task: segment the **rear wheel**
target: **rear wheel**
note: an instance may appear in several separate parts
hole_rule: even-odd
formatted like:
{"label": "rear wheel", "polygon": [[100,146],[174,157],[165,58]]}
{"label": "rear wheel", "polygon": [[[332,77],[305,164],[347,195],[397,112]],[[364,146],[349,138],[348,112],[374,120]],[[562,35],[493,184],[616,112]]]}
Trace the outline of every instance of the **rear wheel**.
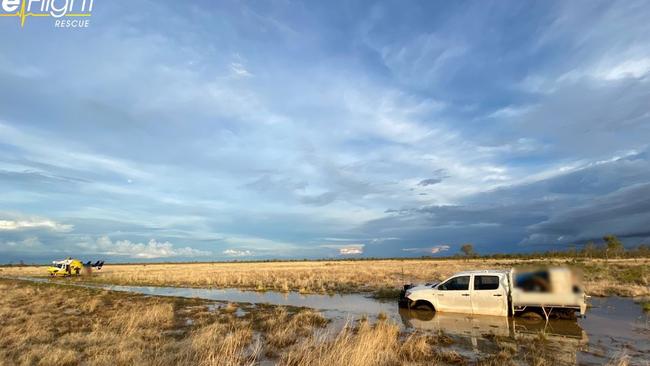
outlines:
{"label": "rear wheel", "polygon": [[563,309],[559,310],[555,310],[552,314],[553,319],[558,319],[575,320],[576,318],[576,311],[572,309]]}
{"label": "rear wheel", "polygon": [[521,313],[520,317],[527,319],[534,320],[542,320],[545,318],[539,312],[532,310],[528,310]]}

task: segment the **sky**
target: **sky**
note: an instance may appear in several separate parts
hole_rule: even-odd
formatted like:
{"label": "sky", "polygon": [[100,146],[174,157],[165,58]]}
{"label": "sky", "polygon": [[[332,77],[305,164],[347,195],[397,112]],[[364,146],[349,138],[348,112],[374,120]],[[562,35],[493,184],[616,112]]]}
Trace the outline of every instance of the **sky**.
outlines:
{"label": "sky", "polygon": [[239,260],[278,258],[420,257],[456,254],[463,243],[472,243],[479,253],[524,252],[565,248],[616,233],[628,247],[650,242],[650,4],[646,1],[258,1],[192,1],[96,0],[88,29],[55,29],[50,18],[28,18],[22,29],[17,18],[0,19],[0,262],[48,261],[68,256],[115,261]]}

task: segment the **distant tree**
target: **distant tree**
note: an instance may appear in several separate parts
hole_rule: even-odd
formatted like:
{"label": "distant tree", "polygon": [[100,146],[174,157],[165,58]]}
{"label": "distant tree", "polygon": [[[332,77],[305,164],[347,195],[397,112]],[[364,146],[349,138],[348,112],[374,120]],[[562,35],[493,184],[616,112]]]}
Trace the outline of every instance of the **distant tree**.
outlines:
{"label": "distant tree", "polygon": [[605,252],[606,250],[606,257],[609,258],[610,256],[615,257],[619,256],[624,250],[623,244],[621,242],[615,235],[607,235],[603,237],[603,239],[606,245]]}
{"label": "distant tree", "polygon": [[597,248],[595,244],[591,241],[587,243],[586,243],[583,249],[583,253],[584,257],[591,258],[594,256],[597,251]]}
{"label": "distant tree", "polygon": [[637,249],[636,254],[636,255],[641,257],[646,256],[650,256],[650,245],[644,244],[640,244]]}
{"label": "distant tree", "polygon": [[476,253],[471,243],[466,243],[461,246],[460,251],[468,258],[475,257],[476,255]]}
{"label": "distant tree", "polygon": [[[569,248],[567,252],[567,256],[570,257],[577,258],[577,249],[575,244],[569,244]],[[561,253],[556,253],[556,255],[560,255],[563,253],[559,252]]]}

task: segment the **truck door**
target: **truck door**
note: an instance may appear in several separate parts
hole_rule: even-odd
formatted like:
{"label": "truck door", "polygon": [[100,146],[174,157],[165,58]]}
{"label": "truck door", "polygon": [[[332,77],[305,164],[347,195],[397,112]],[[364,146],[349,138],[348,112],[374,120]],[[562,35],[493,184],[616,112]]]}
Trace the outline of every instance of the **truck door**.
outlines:
{"label": "truck door", "polygon": [[507,295],[505,287],[501,282],[501,277],[497,275],[475,275],[471,295],[472,312],[476,314],[502,316],[507,316],[508,311],[507,304]]}
{"label": "truck door", "polygon": [[472,310],[469,287],[470,283],[470,275],[464,275],[451,278],[438,286],[436,291],[437,303],[436,310],[444,312],[471,313]]}

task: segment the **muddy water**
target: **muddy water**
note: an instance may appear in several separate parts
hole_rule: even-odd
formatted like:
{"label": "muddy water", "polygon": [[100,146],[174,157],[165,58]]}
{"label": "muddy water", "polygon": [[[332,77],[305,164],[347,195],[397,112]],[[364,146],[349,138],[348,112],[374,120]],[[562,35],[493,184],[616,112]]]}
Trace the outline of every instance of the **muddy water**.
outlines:
{"label": "muddy water", "polygon": [[457,340],[452,347],[468,358],[477,358],[486,353],[495,354],[507,344],[516,349],[520,349],[522,344],[529,345],[531,353],[533,348],[538,347],[537,351],[554,360],[553,364],[574,365],[601,365],[625,356],[631,365],[650,365],[650,316],[642,311],[641,307],[629,298],[611,297],[607,298],[593,298],[590,302],[592,306],[588,311],[586,317],[576,320],[534,320],[512,317],[471,316],[458,314],[432,313],[402,309],[398,311],[407,330],[427,330],[437,332],[443,332]]}
{"label": "muddy water", "polygon": [[642,311],[641,307],[629,298],[612,297],[591,299],[587,316],[576,321],[565,320],[535,321],[518,318],[496,317],[415,311],[399,309],[395,301],[382,301],[360,294],[339,294],[331,295],[245,291],[237,289],[203,289],[166,287],[105,285],[71,282],[64,279],[20,278],[28,281],[49,282],[155,296],[164,296],[205,299],[219,301],[304,307],[320,310],[332,320],[330,330],[335,331],[348,321],[366,315],[374,317],[381,313],[396,321],[407,332],[426,332],[443,333],[455,340],[450,347],[468,358],[477,359],[486,355],[497,353],[505,347],[517,349],[530,347],[526,352],[540,352],[553,359],[553,364],[576,364],[599,365],[626,355],[630,364],[650,365],[650,317]]}

